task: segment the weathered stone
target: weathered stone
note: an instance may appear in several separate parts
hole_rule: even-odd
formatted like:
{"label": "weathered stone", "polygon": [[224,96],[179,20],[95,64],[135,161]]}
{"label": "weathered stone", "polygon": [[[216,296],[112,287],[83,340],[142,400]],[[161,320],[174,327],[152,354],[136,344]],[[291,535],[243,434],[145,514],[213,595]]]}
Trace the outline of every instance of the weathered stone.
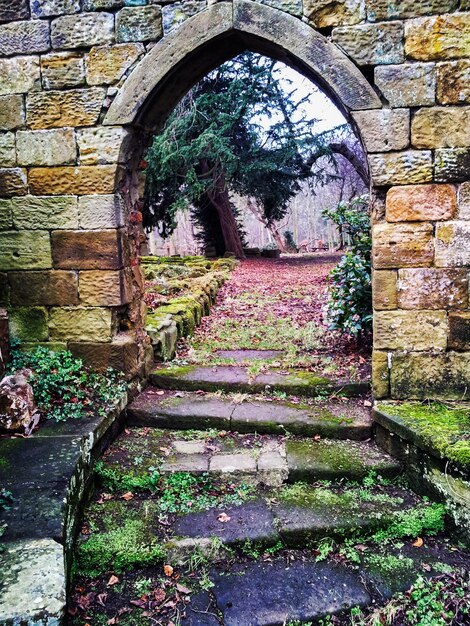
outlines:
{"label": "weathered stone", "polygon": [[454,61],[443,63],[437,65],[437,101],[442,104],[451,104],[470,103],[470,60],[462,60],[460,61]]}
{"label": "weathered stone", "polygon": [[124,224],[124,213],[123,204],[120,198],[115,195],[92,195],[90,196],[81,196],[78,200],[79,224],[80,228],[87,229],[99,229],[118,228]]}
{"label": "weathered stone", "polygon": [[372,351],[372,385],[374,398],[378,399],[389,397],[389,373],[387,352]]}
{"label": "weathered stone", "polygon": [[207,4],[206,0],[184,0],[181,2],[177,2],[163,6],[162,11],[163,31],[167,33],[193,15],[206,8]]}
{"label": "weathered stone", "polygon": [[7,230],[11,229],[13,225],[12,216],[12,209],[11,200],[4,199],[0,199],[0,230]]}
{"label": "weathered stone", "polygon": [[56,195],[65,195],[69,194],[86,195],[91,193],[102,194],[112,193],[114,191],[116,170],[115,166],[109,165],[101,165],[97,166],[66,167],[32,168],[29,172],[29,177],[30,191],[32,194],[43,195],[51,194]]}
{"label": "weathered stone", "polygon": [[374,348],[381,350],[407,350],[411,351],[436,350],[445,350],[447,345],[447,317],[445,311],[423,311],[419,310],[407,311],[375,311],[373,320]]}
{"label": "weathered stone", "polygon": [[374,82],[388,101],[391,107],[427,106],[435,103],[436,75],[435,63],[415,63],[413,64],[407,64],[383,66],[379,66],[374,69]]}
{"label": "weathered stone", "polygon": [[433,177],[432,155],[430,151],[409,150],[409,151],[378,154],[372,154],[369,158],[369,164],[372,178],[374,185],[393,185],[410,184],[431,182]]}
{"label": "weathered stone", "polygon": [[[0,273],[0,306],[5,307],[5,311],[10,305],[8,277],[6,273]],[[8,328],[8,320],[3,320],[2,325],[3,329],[0,333],[2,337],[0,341],[0,348],[5,354],[9,341],[7,336],[7,332],[5,332],[5,327]]]}
{"label": "weathered stone", "polygon": [[457,8],[458,0],[420,0],[420,2],[415,2],[415,0],[400,0],[397,2],[390,2],[390,0],[366,0],[367,10],[367,16],[369,21],[377,21],[391,19],[403,19],[417,17],[424,15],[446,13],[454,11]]}
{"label": "weathered stone", "polygon": [[470,222],[466,221],[454,221],[436,225],[436,241],[435,264],[439,267],[444,267],[463,266],[470,265]]}
{"label": "weathered stone", "polygon": [[16,58],[0,59],[0,76],[3,78],[0,82],[0,95],[23,93],[29,92],[40,86],[40,74],[39,61],[38,57],[14,57]]}
{"label": "weathered stone", "polygon": [[48,271],[31,271],[13,272],[9,273],[9,281],[11,289],[10,299],[13,306],[29,305],[58,306],[74,305],[79,303],[78,292],[78,278],[77,273],[71,271],[53,270]]}
{"label": "weathered stone", "polygon": [[62,269],[120,269],[123,265],[123,251],[122,234],[115,230],[106,230],[104,231],[53,231],[52,236],[52,252],[54,267]]}
{"label": "weathered stone", "polygon": [[95,87],[88,89],[78,89],[66,91],[54,91],[40,92],[28,94],[26,111],[28,124],[33,129],[44,129],[56,127],[79,126],[92,126],[97,122],[105,96],[105,91],[101,88]]}
{"label": "weathered stone", "polygon": [[129,274],[124,271],[112,271],[93,270],[89,271],[81,271],[79,275],[80,295],[80,300],[83,305],[88,306],[118,306],[129,303],[132,299],[132,288]]}
{"label": "weathered stone", "polygon": [[391,394],[394,399],[417,399],[440,398],[461,400],[470,397],[470,353],[447,352],[439,354],[394,354],[391,361]]}
{"label": "weathered stone", "polygon": [[40,197],[27,195],[19,198],[13,198],[12,202],[13,220],[15,228],[36,230],[47,229],[69,229],[78,228],[78,222],[77,199],[73,196],[44,196]]}
{"label": "weathered stone", "polygon": [[19,168],[2,168],[0,171],[0,197],[9,197],[17,195],[25,195],[27,191],[26,170]]}
{"label": "weathered stone", "polygon": [[50,239],[49,231],[2,231],[0,234],[0,269],[5,270],[26,269],[30,270],[35,269],[46,269],[52,266]]}
{"label": "weathered stone", "polygon": [[455,216],[457,202],[455,188],[450,185],[428,184],[430,185],[412,185],[393,187],[388,191],[386,201],[386,219],[390,222],[447,220]]}
{"label": "weathered stone", "polygon": [[116,163],[120,160],[121,152],[126,153],[123,149],[123,143],[128,135],[128,130],[124,128],[120,127],[103,126],[103,127],[85,129],[77,131],[77,141],[79,149],[79,159],[81,165],[90,165],[108,163]]}
{"label": "weathered stone", "polygon": [[86,71],[87,81],[89,85],[113,84],[119,81],[127,70],[142,56],[145,51],[143,45],[139,43],[129,43],[95,47],[91,49],[87,57]]}
{"label": "weathered stone", "polygon": [[363,20],[365,16],[364,4],[359,0],[304,0],[303,5],[303,12],[305,17],[317,28],[323,28],[335,26],[350,25],[356,24]]}
{"label": "weathered stone", "polygon": [[162,12],[159,6],[151,5],[153,6],[135,7],[125,7],[117,14],[116,21],[116,37],[118,42],[125,42],[140,41],[142,42],[159,39],[163,34],[162,19]]}
{"label": "weathered stone", "polygon": [[460,187],[458,197],[458,218],[470,220],[470,182],[464,182]]}
{"label": "weathered stone", "polygon": [[392,270],[384,270],[380,271],[374,270],[372,276],[373,306],[375,310],[380,310],[397,309],[397,272]]}
{"label": "weathered stone", "polygon": [[470,142],[470,107],[448,107],[437,107],[420,109],[413,117],[411,128],[412,145],[419,148],[462,147],[468,146]]}
{"label": "weathered stone", "polygon": [[372,253],[373,265],[375,269],[383,269],[405,267],[426,267],[432,264],[434,255],[433,236],[433,226],[429,223],[421,223],[387,224],[381,223],[373,226],[373,248]]}
{"label": "weathered stone", "polygon": [[29,18],[29,4],[28,0],[11,0],[8,2],[2,2],[0,5],[0,22],[6,22],[20,20]]}
{"label": "weathered stone", "polygon": [[269,6],[291,14],[300,17],[302,14],[302,0],[260,0],[262,4],[265,4]]}
{"label": "weathered stone", "polygon": [[[95,11],[105,9],[112,9],[121,8],[125,3],[130,4],[129,0],[83,0],[83,11]],[[146,3],[146,0],[143,0],[139,3],[143,4]],[[139,2],[135,2],[136,4]]]}
{"label": "weathered stone", "polygon": [[76,356],[81,358],[95,370],[104,372],[110,367],[116,370],[126,372],[126,378],[131,379],[139,374],[139,347],[136,341],[126,335],[122,334],[114,337],[112,341],[108,343],[88,342],[68,342],[68,349]]}
{"label": "weathered stone", "polygon": [[0,130],[13,130],[23,125],[25,121],[25,117],[23,96],[19,95],[11,95],[9,96],[0,96]]}
{"label": "weathered stone", "polygon": [[461,309],[467,306],[469,293],[467,271],[463,269],[408,268],[398,270],[398,306],[403,309]]}
{"label": "weathered stone", "polygon": [[22,307],[12,308],[9,311],[9,318],[10,336],[21,341],[47,341],[48,337],[47,316],[47,310],[43,307],[32,307],[20,306]]}
{"label": "weathered stone", "polygon": [[50,312],[49,325],[50,336],[52,340],[88,341],[93,342],[110,342],[112,334],[112,314],[110,309],[100,308],[84,308],[63,307],[59,308],[52,308]]}
{"label": "weathered stone", "polygon": [[17,157],[19,165],[37,165],[41,166],[46,165],[60,165],[74,163],[76,158],[76,144],[74,131],[70,129],[62,129],[58,130],[18,131],[17,136]]}
{"label": "weathered stone", "polygon": [[23,21],[0,25],[0,55],[7,56],[17,54],[29,54],[47,51],[50,47],[49,32],[49,23],[41,21]]}
{"label": "weathered stone", "polygon": [[213,456],[210,460],[210,464],[209,468],[211,472],[220,472],[222,475],[227,474],[254,474],[256,471],[256,460],[248,453],[244,454],[222,454]]}
{"label": "weathered stone", "polygon": [[470,13],[458,13],[451,15],[443,15],[435,17],[420,18],[406,22],[405,27],[405,51],[408,58],[420,60],[442,60],[467,57],[470,49]]}
{"label": "weathered stone", "polygon": [[17,165],[16,156],[15,141],[15,137],[14,133],[9,132],[5,133],[0,133],[0,163],[5,167],[11,167]]}
{"label": "weathered stone", "polygon": [[0,381],[0,429],[10,431],[20,431],[29,433],[31,423],[37,416],[37,407],[35,406],[33,390],[29,383],[25,372],[18,372],[15,374],[7,376]]}
{"label": "weathered stone", "polygon": [[43,86],[47,89],[61,89],[67,87],[76,87],[84,84],[85,80],[85,71],[84,58],[79,54],[72,52],[63,52],[41,56],[41,70]]}
{"label": "weathered stone", "polygon": [[399,22],[391,22],[379,25],[367,24],[348,27],[338,27],[333,30],[332,39],[337,44],[359,65],[374,65],[402,63],[404,59],[403,42],[403,25]]}
{"label": "weathered stone", "polygon": [[32,13],[34,17],[48,17],[60,15],[78,13],[80,10],[80,0],[34,0],[31,4]]}
{"label": "weathered stone", "polygon": [[435,152],[435,172],[434,176],[436,181],[441,182],[461,182],[468,180],[468,174],[470,170],[470,148],[438,148]]}
{"label": "weathered stone", "polygon": [[470,311],[462,311],[449,314],[449,337],[448,348],[455,350],[470,350]]}
{"label": "weathered stone", "polygon": [[408,147],[409,143],[410,113],[408,109],[379,109],[381,110],[359,111],[352,114],[358,125],[361,132],[361,136],[368,152],[382,152],[396,150],[400,150]]}
{"label": "weathered stone", "polygon": [[95,13],[83,13],[79,15],[62,16],[52,21],[51,28],[51,40],[53,48],[61,49],[87,48],[97,45],[111,43],[114,41],[114,15],[109,13],[101,12]]}

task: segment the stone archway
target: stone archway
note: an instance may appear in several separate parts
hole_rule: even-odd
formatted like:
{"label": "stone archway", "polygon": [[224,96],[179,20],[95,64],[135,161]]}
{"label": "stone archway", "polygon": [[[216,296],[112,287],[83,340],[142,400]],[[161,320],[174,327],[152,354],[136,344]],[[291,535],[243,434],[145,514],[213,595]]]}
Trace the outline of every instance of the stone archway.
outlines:
{"label": "stone archway", "polygon": [[98,366],[112,365],[125,369],[130,377],[143,372],[145,341],[140,323],[139,276],[134,247],[138,229],[136,164],[148,131],[156,128],[181,95],[206,72],[246,47],[283,60],[319,83],[360,129],[367,153],[373,186],[374,252],[374,389],[377,397],[459,397],[468,392],[470,364],[468,291],[469,239],[469,108],[461,104],[470,100],[466,83],[470,13],[456,11],[457,1],[447,0],[418,6],[374,0],[333,3],[279,3],[279,9],[248,1],[223,2],[189,9],[197,14],[178,25],[174,17],[180,3],[169,3],[170,31],[162,37],[160,6],[122,7],[121,0],[112,3],[113,10],[102,9],[99,1],[87,0],[83,12],[78,2],[66,7],[52,0],[33,7],[33,20],[20,1],[0,17],[0,61],[2,88],[0,179],[2,229],[0,233],[2,301],[9,308],[11,333],[29,345],[46,342],[67,346]]}

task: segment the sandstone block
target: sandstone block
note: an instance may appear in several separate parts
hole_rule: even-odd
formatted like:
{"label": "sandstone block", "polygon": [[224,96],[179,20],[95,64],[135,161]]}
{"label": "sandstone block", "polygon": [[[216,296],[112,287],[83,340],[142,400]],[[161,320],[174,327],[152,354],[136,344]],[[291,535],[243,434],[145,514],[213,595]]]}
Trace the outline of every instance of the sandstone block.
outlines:
{"label": "sandstone block", "polygon": [[461,60],[437,64],[437,101],[442,104],[451,104],[470,103],[470,60]]}
{"label": "sandstone block", "polygon": [[50,312],[49,323],[50,339],[57,340],[103,342],[107,342],[111,340],[112,334],[112,313],[110,309],[100,308],[84,308],[63,307],[59,308],[52,308]]}
{"label": "sandstone block", "polygon": [[119,81],[128,69],[144,54],[145,50],[142,44],[138,43],[126,43],[92,48],[87,57],[86,71],[87,81],[89,85],[113,84]]}
{"label": "sandstone block", "polygon": [[420,0],[420,3],[413,0],[400,0],[396,2],[390,2],[390,0],[366,0],[367,10],[367,16],[369,21],[377,21],[391,19],[404,19],[416,17],[424,15],[446,13],[454,11],[457,8],[458,0]]}
{"label": "sandstone block", "polygon": [[95,87],[87,89],[77,89],[65,91],[48,91],[28,94],[26,108],[28,125],[33,129],[44,129],[57,127],[78,126],[92,126],[97,122],[105,96],[105,89]]}
{"label": "sandstone block", "polygon": [[85,229],[98,229],[117,228],[123,225],[125,221],[123,204],[119,197],[113,194],[101,195],[81,196],[78,200],[79,224],[80,228]]}
{"label": "sandstone block", "polygon": [[75,305],[79,303],[78,290],[78,277],[77,272],[57,270],[52,270],[48,271],[33,271],[11,272],[8,274],[11,292],[10,298],[13,306],[27,305],[60,306]]}
{"label": "sandstone block", "polygon": [[58,49],[90,48],[92,46],[103,44],[112,43],[114,39],[114,14],[103,12],[95,13],[82,13],[79,15],[72,15],[59,17],[52,21],[51,28],[51,40],[53,48]]}
{"label": "sandstone block", "polygon": [[397,309],[397,272],[393,270],[374,270],[372,276],[373,306],[375,310],[380,310]]}
{"label": "sandstone block", "polygon": [[82,270],[93,269],[107,270],[120,269],[124,266],[122,232],[114,230],[106,230],[102,231],[53,231],[52,236],[52,255],[55,269],[78,269]]}
{"label": "sandstone block", "polygon": [[462,400],[469,397],[470,383],[470,353],[447,352],[439,354],[393,354],[391,372],[391,394],[394,399],[418,399],[437,398]]}
{"label": "sandstone block", "polygon": [[84,57],[77,53],[71,52],[62,52],[41,56],[41,72],[43,85],[45,89],[59,90],[68,87],[76,87],[84,84],[85,80],[85,70]]}
{"label": "sandstone block", "polygon": [[457,202],[455,188],[450,185],[428,184],[430,185],[413,185],[392,187],[387,193],[386,202],[386,218],[388,222],[450,220],[455,216]]}
{"label": "sandstone block", "polygon": [[399,22],[389,22],[381,25],[369,24],[360,25],[349,27],[338,27],[333,30],[332,39],[337,44],[359,65],[376,65],[402,63],[404,59],[403,44],[403,25]]}
{"label": "sandstone block", "polygon": [[445,311],[424,311],[420,310],[408,311],[395,310],[397,311],[378,311],[374,313],[373,325],[374,347],[380,350],[406,350],[413,351],[436,350],[445,350],[447,345],[447,316]]}
{"label": "sandstone block", "polygon": [[381,223],[373,226],[373,245],[372,252],[373,268],[382,269],[406,267],[426,267],[432,264],[434,255],[433,234],[433,226],[429,223],[411,223],[387,224]]}
{"label": "sandstone block", "polygon": [[59,130],[18,131],[17,136],[17,156],[19,165],[58,165],[74,163],[76,156],[76,144],[74,131],[70,129],[61,129]]}
{"label": "sandstone block", "polygon": [[143,7],[125,7],[117,14],[116,23],[116,35],[117,41],[121,42],[142,41],[142,42],[160,39],[163,34],[161,8],[157,6],[145,6]]}
{"label": "sandstone block", "polygon": [[449,337],[448,348],[454,350],[463,350],[470,351],[470,311],[462,311],[460,312],[454,312],[449,314]]}
{"label": "sandstone block", "polygon": [[436,69],[434,63],[415,63],[408,64],[381,66],[376,67],[374,71],[374,82],[388,101],[391,107],[427,106],[435,103],[436,77]]}
{"label": "sandstone block", "polygon": [[369,158],[369,163],[372,179],[374,184],[379,186],[384,185],[394,185],[424,183],[431,182],[433,177],[432,153],[428,151],[408,150],[409,151],[372,154]]}
{"label": "sandstone block", "polygon": [[127,129],[120,127],[103,126],[96,128],[89,128],[78,131],[77,136],[80,164],[84,165],[88,165],[108,163],[116,163],[120,160],[123,144],[128,133]]}
{"label": "sandstone block", "polygon": [[17,54],[29,54],[47,51],[50,47],[49,23],[41,21],[21,21],[8,24],[0,25],[0,55],[7,56]]}
{"label": "sandstone block", "polygon": [[13,227],[12,216],[12,211],[11,200],[7,199],[0,199],[0,230],[9,230]]}
{"label": "sandstone block", "polygon": [[140,367],[139,358],[139,347],[134,339],[125,335],[117,335],[110,343],[69,342],[68,347],[74,355],[80,358],[91,367],[95,370],[103,372],[110,367],[116,370],[126,372],[126,379],[131,379],[138,375]]}
{"label": "sandstone block", "polygon": [[406,22],[405,29],[405,51],[408,58],[419,60],[441,60],[468,57],[470,48],[470,13],[458,13],[451,15],[443,15],[432,17],[420,18]]}
{"label": "sandstone block", "polygon": [[19,95],[10,95],[8,96],[0,96],[0,130],[13,130],[21,126],[25,123],[25,117],[23,96]]}
{"label": "sandstone block", "polygon": [[436,249],[435,256],[435,264],[439,267],[465,266],[470,265],[470,222],[466,221],[454,221],[436,225],[436,240],[435,245]]}
{"label": "sandstone block", "polygon": [[17,164],[16,156],[15,135],[14,133],[8,132],[6,133],[0,133],[0,164],[5,167],[11,167]]}
{"label": "sandstone block", "polygon": [[335,26],[352,25],[359,23],[365,18],[365,11],[363,2],[359,0],[341,0],[337,1],[327,0],[304,0],[303,5],[303,12],[305,17],[317,28],[323,28]]}
{"label": "sandstone block", "polygon": [[132,286],[130,280],[130,276],[126,271],[96,270],[89,271],[81,271],[79,275],[80,295],[80,300],[83,305],[88,306],[118,306],[129,303],[132,299]]}
{"label": "sandstone block", "polygon": [[8,308],[10,304],[9,293],[9,289],[8,278],[6,273],[0,273],[0,306],[5,307],[3,308]]}
{"label": "sandstone block", "polygon": [[[184,0],[181,2],[176,2],[162,7],[162,20],[164,33],[167,33],[190,17],[206,8],[207,4],[206,0]],[[295,1],[296,11],[300,11],[300,3]]]}
{"label": "sandstone block", "polygon": [[27,191],[26,170],[19,168],[0,168],[0,197],[9,197],[17,195],[25,195]]}
{"label": "sandstone block", "polygon": [[53,229],[72,229],[78,227],[78,220],[77,199],[73,196],[44,196],[40,197],[27,195],[19,198],[13,198],[12,202],[13,220],[15,228],[22,229],[40,230]]}
{"label": "sandstone block", "polygon": [[49,232],[45,231],[2,231],[0,234],[0,269],[5,270],[26,269],[30,270],[35,269],[47,269],[52,267],[51,249]]}
{"label": "sandstone block", "polygon": [[16,94],[29,92],[40,87],[40,76],[39,59],[36,57],[14,57],[16,58],[0,59],[0,75],[2,79],[0,82],[0,95]]}
{"label": "sandstone block", "polygon": [[463,269],[409,268],[398,270],[398,306],[403,309],[461,309],[467,306],[469,296],[467,271]]}
{"label": "sandstone block", "polygon": [[34,17],[48,17],[60,15],[76,13],[80,11],[80,0],[35,0],[31,3],[32,13]]}
{"label": "sandstone block", "polygon": [[464,182],[460,187],[458,197],[458,218],[463,219],[470,220],[470,182]]}
{"label": "sandstone block", "polygon": [[302,0],[262,0],[261,4],[262,3],[285,12],[300,17],[302,14]]}
{"label": "sandstone block", "polygon": [[83,195],[91,194],[89,193],[106,194],[114,192],[116,170],[115,166],[109,165],[100,165],[98,166],[64,167],[32,168],[29,172],[29,177],[30,193],[37,195],[66,195],[70,194]]}
{"label": "sandstone block", "polygon": [[373,351],[372,356],[372,385],[374,398],[377,399],[385,398],[389,396],[389,378],[388,357],[386,352]]}
{"label": "sandstone block", "polygon": [[412,143],[416,148],[464,147],[470,145],[470,107],[454,107],[446,106],[421,109],[413,116],[411,131]]}
{"label": "sandstone block", "polygon": [[436,181],[441,182],[459,182],[468,180],[468,174],[470,170],[470,148],[438,148],[435,152],[435,172],[434,176]]}
{"label": "sandstone block", "polygon": [[4,2],[0,3],[0,22],[6,22],[20,20],[29,18],[29,4],[28,0],[9,0],[8,2]]}
{"label": "sandstone block", "polygon": [[47,310],[43,307],[28,307],[22,306],[9,309],[9,326],[10,336],[15,339],[22,341],[44,341],[48,340]]}
{"label": "sandstone block", "polygon": [[359,111],[353,113],[353,117],[358,125],[367,150],[369,152],[383,152],[395,150],[400,150],[408,147],[409,143],[410,113],[408,109],[378,109],[380,110]]}

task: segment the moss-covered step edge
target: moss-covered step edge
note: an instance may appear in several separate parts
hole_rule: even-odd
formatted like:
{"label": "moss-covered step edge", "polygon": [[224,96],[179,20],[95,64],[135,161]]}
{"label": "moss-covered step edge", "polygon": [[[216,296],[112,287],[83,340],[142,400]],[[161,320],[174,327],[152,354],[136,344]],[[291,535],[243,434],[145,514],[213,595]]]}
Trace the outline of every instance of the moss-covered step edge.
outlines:
{"label": "moss-covered step edge", "polygon": [[450,469],[457,469],[465,478],[470,479],[470,403],[457,403],[453,409],[449,403],[443,404],[436,402],[423,403],[419,402],[378,402],[373,408],[372,414],[375,422],[434,457],[449,464]]}
{"label": "moss-covered step edge", "polygon": [[320,395],[335,394],[350,397],[362,396],[370,391],[370,386],[368,382],[336,381],[305,370],[297,369],[292,369],[287,373],[280,369],[272,368],[266,372],[250,377],[248,369],[240,366],[218,366],[208,367],[193,365],[175,367],[157,368],[149,376],[150,384],[164,389],[193,391],[202,390],[210,392],[219,391],[248,393],[281,392],[293,396],[316,397]]}
{"label": "moss-covered step edge", "polygon": [[[72,561],[72,550],[79,518],[78,514],[88,493],[93,475],[94,461],[107,446],[121,428],[128,397],[124,392],[107,410],[105,414],[58,424],[49,421],[39,431],[29,438],[0,440],[0,471],[8,469],[8,457],[2,454],[2,443],[15,441],[29,447],[28,468],[15,468],[11,481],[1,479],[2,486],[13,492],[12,508],[5,515],[5,521],[10,525],[22,525],[25,516],[37,521],[40,517],[38,510],[50,496],[55,500],[55,507],[51,505],[50,516],[59,519],[49,519],[44,529],[37,528],[8,540],[8,526],[4,540],[0,539],[2,550],[0,554],[0,626],[9,626],[22,623],[49,626],[53,623],[57,626],[65,625],[66,594]],[[56,469],[56,473],[38,472],[37,468],[44,468],[48,462]],[[69,448],[65,463],[59,458],[54,459],[54,451],[60,455]],[[60,537],[49,531],[50,526],[61,529]],[[42,454],[34,464],[34,447]],[[24,497],[15,501],[15,490],[21,491]],[[29,467],[29,478],[23,478]],[[22,458],[20,449],[18,456]]]}

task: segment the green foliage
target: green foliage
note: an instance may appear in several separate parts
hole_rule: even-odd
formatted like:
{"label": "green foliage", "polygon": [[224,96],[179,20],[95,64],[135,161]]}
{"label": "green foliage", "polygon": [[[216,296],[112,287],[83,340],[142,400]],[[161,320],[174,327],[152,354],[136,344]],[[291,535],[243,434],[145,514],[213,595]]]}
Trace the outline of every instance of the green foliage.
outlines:
{"label": "green foliage", "polygon": [[156,491],[160,480],[160,475],[158,469],[154,467],[150,467],[147,474],[135,474],[127,469],[120,471],[119,469],[108,467],[100,460],[95,464],[95,471],[103,484],[108,490],[113,491],[119,490],[126,491]]}
{"label": "green foliage", "polygon": [[70,351],[65,350],[53,352],[44,347],[39,347],[32,352],[23,352],[17,348],[12,349],[12,357],[9,367],[9,371],[15,371],[25,368],[32,370],[32,375],[29,381],[33,389],[35,401],[39,410],[46,419],[53,419],[58,422],[64,421],[70,418],[79,418],[94,412],[104,414],[107,407],[126,390],[126,384],[121,374],[109,369],[105,375],[90,371],[83,364],[81,359],[73,357]]}
{"label": "green foliage", "polygon": [[446,510],[444,504],[432,503],[432,504],[416,507],[409,510],[400,512],[388,527],[376,531],[370,538],[376,542],[381,543],[405,537],[416,537],[420,535],[424,532],[431,535],[444,530],[444,526]]}
{"label": "green foliage", "polygon": [[0,488],[0,512],[3,511],[9,511],[13,502],[13,496],[11,491],[7,490],[4,488]]}

